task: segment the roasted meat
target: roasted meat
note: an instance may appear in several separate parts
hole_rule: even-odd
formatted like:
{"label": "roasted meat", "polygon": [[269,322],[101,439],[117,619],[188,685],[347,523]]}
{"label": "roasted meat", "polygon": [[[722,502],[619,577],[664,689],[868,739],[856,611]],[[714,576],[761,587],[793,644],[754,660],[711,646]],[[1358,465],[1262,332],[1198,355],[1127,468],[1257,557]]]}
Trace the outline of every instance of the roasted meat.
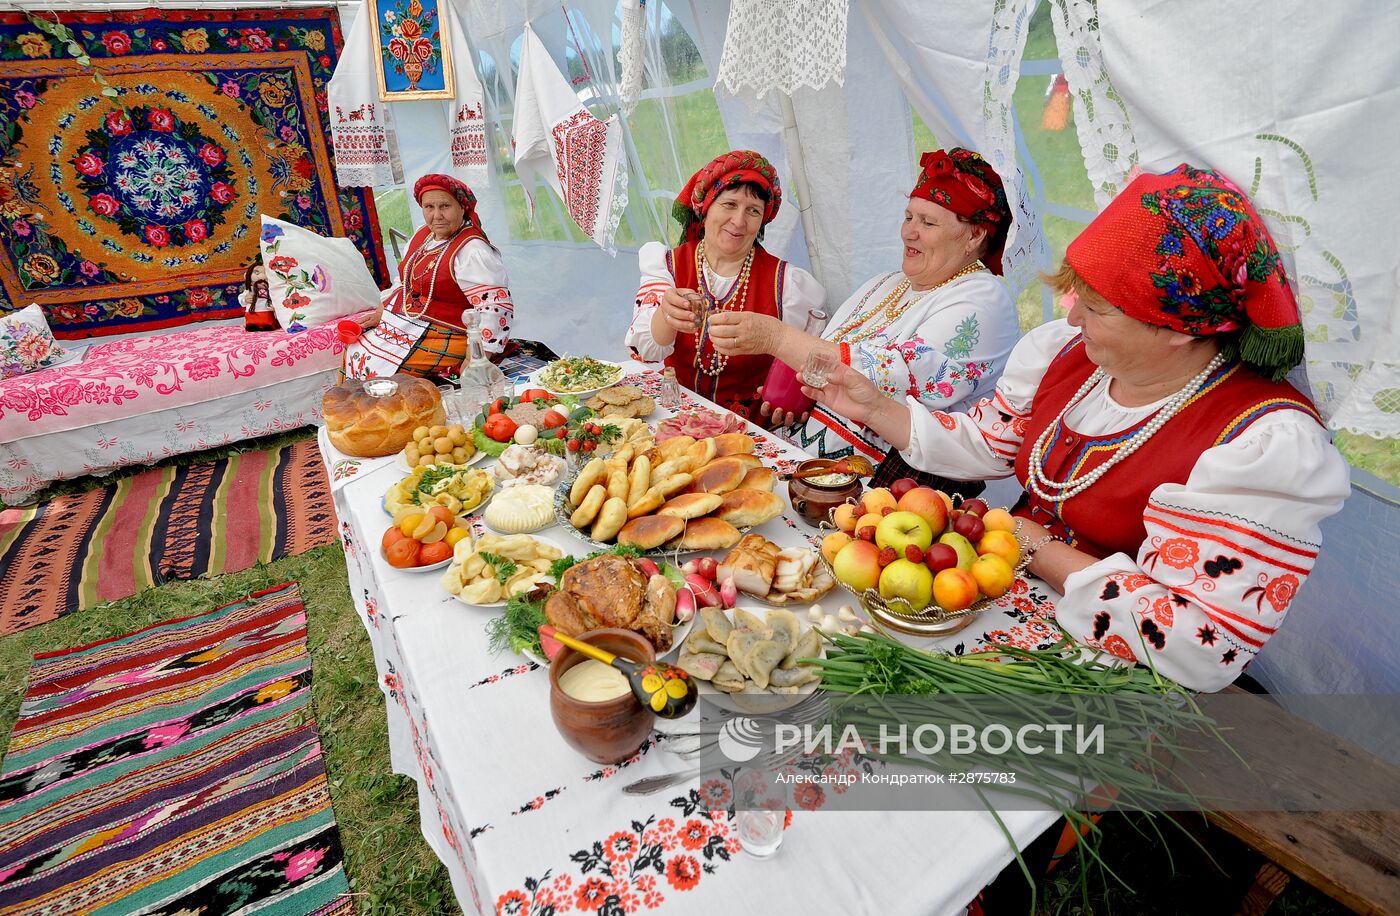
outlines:
{"label": "roasted meat", "polygon": [[664,576],[646,577],[629,558],[612,555],[604,555],[575,565],[565,572],[557,588],[546,601],[545,614],[551,624],[567,635],[576,636],[593,629],[610,627],[634,630],[646,636],[661,654],[671,648],[676,592]]}

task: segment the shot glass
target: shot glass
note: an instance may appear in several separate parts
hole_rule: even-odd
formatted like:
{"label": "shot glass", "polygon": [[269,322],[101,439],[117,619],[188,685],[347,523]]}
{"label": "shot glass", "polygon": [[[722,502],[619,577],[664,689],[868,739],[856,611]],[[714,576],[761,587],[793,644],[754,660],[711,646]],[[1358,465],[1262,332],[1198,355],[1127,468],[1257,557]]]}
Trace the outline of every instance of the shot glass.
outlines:
{"label": "shot glass", "polygon": [[786,814],[785,810],[759,809],[742,809],[735,812],[735,829],[741,846],[744,851],[757,858],[768,858],[777,852],[783,841]]}
{"label": "shot glass", "polygon": [[693,329],[698,332],[704,321],[708,310],[708,304],[704,295],[694,290],[680,290],[679,292],[689,305],[692,313]]}
{"label": "shot glass", "polygon": [[824,388],[837,362],[836,356],[822,349],[816,349],[809,353],[804,364],[801,377],[803,383],[812,388]]}

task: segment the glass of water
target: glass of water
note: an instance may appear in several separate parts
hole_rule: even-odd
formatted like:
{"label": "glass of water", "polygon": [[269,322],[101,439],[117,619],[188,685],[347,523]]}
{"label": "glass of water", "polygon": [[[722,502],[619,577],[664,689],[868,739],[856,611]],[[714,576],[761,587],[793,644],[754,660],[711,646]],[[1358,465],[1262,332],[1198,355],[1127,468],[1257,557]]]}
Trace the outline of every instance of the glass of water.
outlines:
{"label": "glass of water", "polygon": [[786,812],[781,809],[742,809],[735,812],[735,829],[742,848],[746,852],[758,858],[767,858],[777,852],[783,841],[784,827]]}
{"label": "glass of water", "polygon": [[816,388],[824,388],[837,362],[835,355],[824,349],[819,348],[811,351],[807,357],[801,375],[802,382],[809,387]]}

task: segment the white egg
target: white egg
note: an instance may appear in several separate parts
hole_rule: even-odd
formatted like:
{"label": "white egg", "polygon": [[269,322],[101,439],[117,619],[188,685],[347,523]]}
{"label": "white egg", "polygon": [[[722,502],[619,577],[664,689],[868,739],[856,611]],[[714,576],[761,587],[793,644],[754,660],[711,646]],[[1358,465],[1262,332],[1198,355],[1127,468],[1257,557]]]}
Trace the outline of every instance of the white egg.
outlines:
{"label": "white egg", "polygon": [[535,443],[538,437],[538,429],[534,426],[529,424],[525,424],[518,427],[515,432],[514,437],[515,442],[521,445],[531,445]]}

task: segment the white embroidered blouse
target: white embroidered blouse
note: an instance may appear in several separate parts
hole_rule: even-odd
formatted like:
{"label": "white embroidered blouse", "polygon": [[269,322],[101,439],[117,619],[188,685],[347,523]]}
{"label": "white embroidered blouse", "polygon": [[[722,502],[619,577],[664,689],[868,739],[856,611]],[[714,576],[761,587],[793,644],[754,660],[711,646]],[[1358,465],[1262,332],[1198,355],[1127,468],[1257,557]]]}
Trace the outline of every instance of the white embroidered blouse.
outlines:
{"label": "white embroidered blouse", "polygon": [[[1320,546],[1320,524],[1339,510],[1350,489],[1348,465],[1331,443],[1328,431],[1302,411],[1284,409],[1263,415],[1232,440],[1202,453],[1186,483],[1159,485],[1152,493],[1143,517],[1147,537],[1134,556],[1117,553],[1069,576],[1054,609],[1057,622],[1076,642],[1105,649],[1119,657],[1150,663],[1163,674],[1195,690],[1218,690],[1231,683],[1281,624],[1292,599],[1313,566]],[[1034,394],[1051,360],[1078,331],[1062,320],[1037,327],[1015,347],[997,389],[966,413],[931,412],[913,397],[906,398],[913,416],[911,440],[902,456],[914,467],[960,480],[1011,476],[1023,434]],[[1064,422],[1087,436],[1105,435],[1139,423],[1166,401],[1130,408],[1113,401],[1106,378],[1069,412]],[[1144,638],[1143,623],[1150,620],[1162,637],[1160,645]],[[1092,487],[1074,499],[1094,500]]]}
{"label": "white embroidered blouse", "polygon": [[[483,346],[487,353],[501,353],[510,339],[513,322],[513,307],[506,270],[499,252],[486,241],[475,237],[459,249],[452,261],[453,277],[482,319]],[[384,303],[391,301],[391,296],[396,296],[401,283],[397,281],[382,295]],[[429,239],[423,246],[428,253],[447,242],[441,240]]]}
{"label": "white embroidered blouse", "polygon": [[[857,290],[828,321],[824,339],[850,343],[850,365],[874,382],[887,397],[914,397],[925,411],[962,409],[993,388],[1020,333],[1016,308],[1003,282],[988,271],[975,272],[929,292],[907,290],[893,307],[897,314],[893,320],[871,313],[905,277],[898,271],[874,278]],[[853,438],[862,441],[866,456],[878,460],[889,446],[870,430],[855,427],[838,415],[818,409],[794,439],[801,447],[823,457],[839,457],[853,452]],[[837,334],[858,316],[869,317],[843,334]]]}
{"label": "white embroidered blouse", "polygon": [[[637,295],[634,315],[625,337],[625,345],[636,354],[638,359],[651,362],[663,360],[673,352],[675,346],[658,344],[651,333],[652,317],[666,289],[674,287],[675,280],[667,264],[666,255],[670,249],[660,242],[650,242],[643,245],[639,252],[640,283]],[[781,315],[784,323],[803,328],[810,310],[822,308],[825,298],[825,289],[809,272],[788,263],[784,271]],[[716,296],[723,297],[734,284],[736,277],[722,277],[710,272],[707,276],[709,287]]]}

